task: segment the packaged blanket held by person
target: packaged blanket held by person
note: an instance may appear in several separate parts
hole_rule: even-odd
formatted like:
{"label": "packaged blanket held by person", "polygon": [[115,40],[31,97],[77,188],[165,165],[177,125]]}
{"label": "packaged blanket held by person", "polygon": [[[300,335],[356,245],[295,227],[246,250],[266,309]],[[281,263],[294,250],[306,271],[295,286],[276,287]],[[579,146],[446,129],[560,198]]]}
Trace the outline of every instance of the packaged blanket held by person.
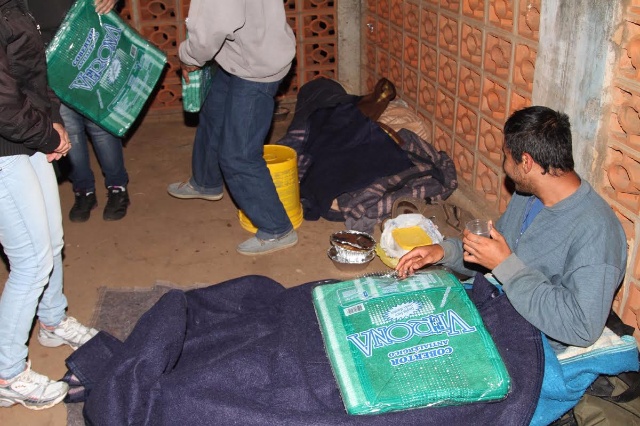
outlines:
{"label": "packaged blanket held by person", "polygon": [[189,83],[182,76],[181,80],[183,103],[183,111],[195,113],[199,112],[205,99],[211,85],[212,75],[215,71],[215,64],[209,64],[195,71],[189,72]]}
{"label": "packaged blanket held by person", "polygon": [[474,402],[499,400],[505,398],[510,388],[510,378],[501,357],[476,308],[460,282],[449,271],[433,270],[401,280],[390,276],[371,276],[343,282],[318,286],[313,290],[313,299],[328,356],[348,414],[371,414],[429,406],[458,405]]}
{"label": "packaged blanket held by person", "polygon": [[149,97],[163,70],[166,60],[165,54],[145,40],[130,27],[113,11],[103,15],[96,14],[93,0],[77,0],[68,13],[47,50],[47,63],[49,84],[61,100],[92,120],[108,131],[118,136],[124,135],[135,120]]}

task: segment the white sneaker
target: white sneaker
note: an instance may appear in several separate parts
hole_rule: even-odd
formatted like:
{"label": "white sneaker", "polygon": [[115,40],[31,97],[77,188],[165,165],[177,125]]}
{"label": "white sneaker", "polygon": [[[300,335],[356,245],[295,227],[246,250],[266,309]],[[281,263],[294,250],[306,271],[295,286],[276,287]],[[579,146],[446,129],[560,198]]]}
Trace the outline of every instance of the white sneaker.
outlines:
{"label": "white sneaker", "polygon": [[8,407],[18,403],[30,409],[39,410],[51,407],[63,400],[67,393],[68,389],[68,385],[63,382],[56,382],[43,375],[37,373],[31,370],[30,362],[27,362],[27,369],[15,377],[5,381],[0,381],[0,407]]}
{"label": "white sneaker", "polygon": [[66,344],[75,350],[89,340],[99,332],[95,329],[87,327],[81,324],[74,317],[67,317],[52,330],[48,330],[41,324],[39,328],[38,336],[38,340],[44,347],[57,347]]}

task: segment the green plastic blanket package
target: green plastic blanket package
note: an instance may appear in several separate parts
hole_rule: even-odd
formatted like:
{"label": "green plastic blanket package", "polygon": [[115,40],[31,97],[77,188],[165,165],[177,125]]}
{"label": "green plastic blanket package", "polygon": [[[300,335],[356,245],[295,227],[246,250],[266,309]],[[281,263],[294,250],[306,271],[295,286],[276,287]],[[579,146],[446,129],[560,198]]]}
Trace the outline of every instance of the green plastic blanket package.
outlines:
{"label": "green plastic blanket package", "polygon": [[184,78],[182,78],[182,85],[183,107],[184,111],[189,112],[199,112],[209,90],[213,74],[215,70],[214,66],[208,64],[203,67],[195,71],[189,72],[189,83],[186,82]]}
{"label": "green plastic blanket package", "polygon": [[116,136],[123,136],[136,119],[153,90],[162,72],[166,62],[166,55],[142,37],[129,26],[113,11],[103,15],[96,14],[93,0],[78,0],[73,5],[47,49],[47,60],[49,84],[62,101]]}
{"label": "green plastic blanket package", "polygon": [[446,270],[435,269],[400,280],[390,276],[370,276],[332,284],[320,285],[313,290],[313,301],[327,353],[348,414],[371,414],[431,406],[455,405],[504,399],[509,391],[510,379],[502,359],[475,306],[456,277]]}

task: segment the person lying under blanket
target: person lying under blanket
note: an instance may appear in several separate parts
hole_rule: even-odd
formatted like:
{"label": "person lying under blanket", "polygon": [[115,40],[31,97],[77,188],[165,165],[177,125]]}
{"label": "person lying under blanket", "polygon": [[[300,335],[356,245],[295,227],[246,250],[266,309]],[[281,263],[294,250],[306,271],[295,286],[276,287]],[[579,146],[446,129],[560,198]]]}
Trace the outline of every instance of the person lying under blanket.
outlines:
{"label": "person lying under blanket", "polygon": [[372,233],[375,225],[389,216],[394,201],[400,197],[414,197],[431,202],[443,201],[458,187],[454,163],[445,152],[440,152],[428,142],[405,128],[396,128],[380,122],[391,100],[395,97],[395,88],[389,80],[381,79],[370,94],[363,96],[349,95],[338,82],[323,77],[304,84],[298,93],[295,113],[286,135],[276,143],[294,148],[298,156],[298,175],[300,182],[300,197],[305,220],[317,220],[321,217],[334,221],[345,221],[345,228]]}

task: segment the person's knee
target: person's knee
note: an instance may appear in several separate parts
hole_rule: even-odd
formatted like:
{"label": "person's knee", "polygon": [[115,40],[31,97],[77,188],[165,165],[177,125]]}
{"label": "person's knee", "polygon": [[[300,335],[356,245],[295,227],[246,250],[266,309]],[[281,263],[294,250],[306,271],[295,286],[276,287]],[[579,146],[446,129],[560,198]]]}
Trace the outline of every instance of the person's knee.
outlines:
{"label": "person's knee", "polygon": [[54,264],[52,251],[48,249],[22,260],[18,262],[10,262],[11,269],[10,274],[15,281],[34,284],[39,283],[44,286],[52,272]]}

